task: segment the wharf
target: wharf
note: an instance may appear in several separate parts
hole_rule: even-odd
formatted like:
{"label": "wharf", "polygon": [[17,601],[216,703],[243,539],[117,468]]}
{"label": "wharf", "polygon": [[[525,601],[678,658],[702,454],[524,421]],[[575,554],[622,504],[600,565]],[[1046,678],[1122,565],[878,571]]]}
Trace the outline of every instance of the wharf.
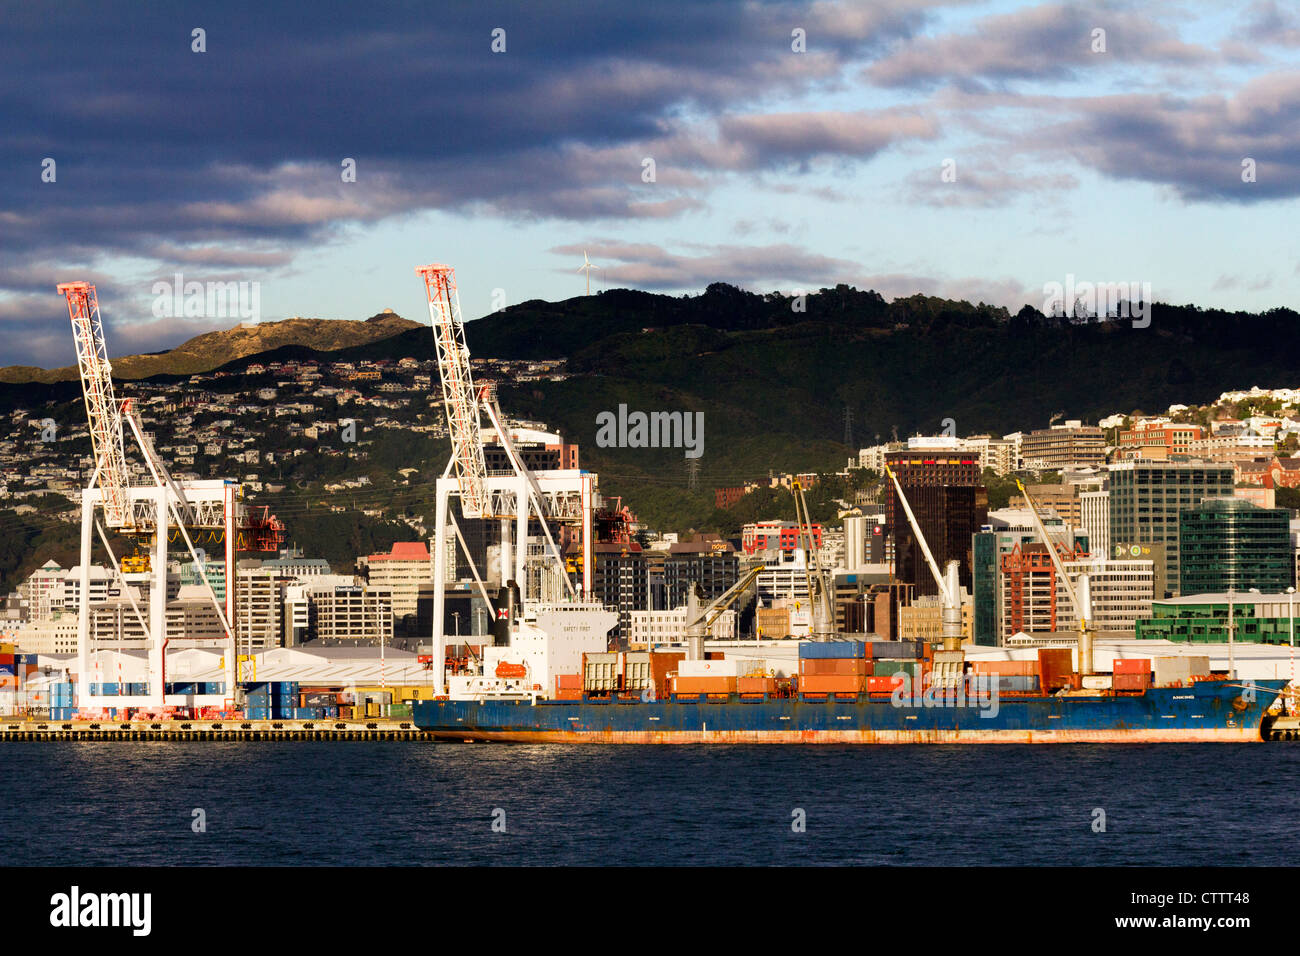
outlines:
{"label": "wharf", "polygon": [[0,719],[0,741],[97,741],[112,740],[199,741],[350,740],[408,740],[429,739],[409,720],[372,719],[358,720],[217,720],[83,721],[57,721],[37,719]]}
{"label": "wharf", "polygon": [[1266,741],[1276,741],[1287,740],[1291,741],[1300,740],[1300,716],[1280,716],[1275,718],[1266,718],[1261,728],[1261,734]]}

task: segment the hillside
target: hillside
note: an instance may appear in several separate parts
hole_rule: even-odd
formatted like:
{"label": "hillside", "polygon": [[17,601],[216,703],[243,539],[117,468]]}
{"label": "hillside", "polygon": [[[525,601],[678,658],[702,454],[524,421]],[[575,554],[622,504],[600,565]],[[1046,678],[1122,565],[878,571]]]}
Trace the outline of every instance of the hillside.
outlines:
{"label": "hillside", "polygon": [[[186,375],[209,371],[237,360],[248,358],[286,346],[304,346],[325,351],[361,345],[415,328],[419,325],[394,313],[381,313],[365,320],[299,318],[237,326],[231,329],[206,333],[190,339],[173,349],[159,353],[111,358],[114,376],[120,379],[141,379],[159,375]],[[13,384],[76,381],[79,377],[76,365],[49,370],[26,366],[0,367],[0,382]]]}

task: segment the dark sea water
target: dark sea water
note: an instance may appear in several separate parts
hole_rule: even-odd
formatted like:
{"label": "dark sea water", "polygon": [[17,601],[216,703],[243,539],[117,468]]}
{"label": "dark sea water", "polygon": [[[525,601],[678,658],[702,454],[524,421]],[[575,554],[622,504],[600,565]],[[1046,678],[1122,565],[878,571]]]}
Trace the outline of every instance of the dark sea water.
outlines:
{"label": "dark sea water", "polygon": [[[330,741],[257,743],[7,743],[0,751],[0,862],[10,865],[292,865],[566,864],[1143,865],[1270,865],[1292,863],[1300,778],[1300,746],[1281,743],[1252,745],[893,747],[765,746],[590,747]],[[192,830],[195,807],[206,814],[206,833]],[[804,811],[806,832],[792,832],[796,809]],[[1093,832],[1098,807],[1105,815],[1105,832]]]}

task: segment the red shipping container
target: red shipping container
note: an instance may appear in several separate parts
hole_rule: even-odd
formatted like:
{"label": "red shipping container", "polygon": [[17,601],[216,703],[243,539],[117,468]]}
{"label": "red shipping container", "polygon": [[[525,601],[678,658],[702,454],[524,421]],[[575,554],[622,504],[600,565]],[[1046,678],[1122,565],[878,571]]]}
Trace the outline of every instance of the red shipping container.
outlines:
{"label": "red shipping container", "polygon": [[583,680],[581,674],[561,674],[556,676],[556,681],[557,689],[582,689]]}
{"label": "red shipping container", "polygon": [[1150,674],[1152,670],[1152,663],[1150,659],[1115,659],[1113,663],[1113,674]]}
{"label": "red shipping container", "polygon": [[901,682],[901,674],[895,674],[893,675],[873,676],[866,678],[866,684],[868,692],[873,693],[892,693],[896,687],[900,686]]}
{"label": "red shipping container", "polygon": [[579,687],[578,689],[565,689],[557,691],[555,699],[560,700],[582,700],[582,691]]}
{"label": "red shipping container", "polygon": [[1039,652],[1039,666],[1040,688],[1045,691],[1051,691],[1070,686],[1072,682],[1073,666],[1072,651],[1068,648],[1041,648]]}
{"label": "red shipping container", "polygon": [[1150,675],[1138,673],[1117,673],[1112,676],[1112,689],[1120,691],[1144,691],[1150,688],[1151,682]]}

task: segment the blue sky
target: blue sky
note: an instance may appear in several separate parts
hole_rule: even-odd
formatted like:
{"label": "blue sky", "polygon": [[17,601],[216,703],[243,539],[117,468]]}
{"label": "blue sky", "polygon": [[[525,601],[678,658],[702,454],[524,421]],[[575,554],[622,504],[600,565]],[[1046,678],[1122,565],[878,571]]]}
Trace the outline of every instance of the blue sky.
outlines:
{"label": "blue sky", "polygon": [[[628,286],[680,294],[723,280],[761,292],[847,283],[895,296],[922,293],[1041,308],[1046,282],[1149,281],[1156,300],[1252,310],[1298,304],[1300,250],[1294,227],[1300,184],[1300,15],[1295,4],[1142,3],[818,2],[806,3],[316,4],[300,9],[234,2],[200,13],[180,4],[0,6],[0,363],[59,365],[74,361],[58,282],[81,277],[98,283],[111,354],[158,350],[232,320],[152,316],[156,280],[260,282],[262,320],[299,315],[362,319],[386,307],[425,318],[416,265],[438,260],[456,266],[467,319],[487,313],[497,288],[509,303],[582,294],[582,250],[599,266],[592,288]],[[357,160],[356,183],[340,180],[342,158]],[[56,160],[56,181],[41,182],[44,158]],[[493,29],[505,29],[506,52],[491,51]],[[205,30],[206,52],[193,52],[192,29]],[[806,52],[791,50],[794,29],[806,31]],[[1255,182],[1242,182],[1242,161],[1255,161]],[[655,160],[655,182],[641,179],[646,157]],[[1105,52],[1093,51],[1096,29],[1105,30]]]}

